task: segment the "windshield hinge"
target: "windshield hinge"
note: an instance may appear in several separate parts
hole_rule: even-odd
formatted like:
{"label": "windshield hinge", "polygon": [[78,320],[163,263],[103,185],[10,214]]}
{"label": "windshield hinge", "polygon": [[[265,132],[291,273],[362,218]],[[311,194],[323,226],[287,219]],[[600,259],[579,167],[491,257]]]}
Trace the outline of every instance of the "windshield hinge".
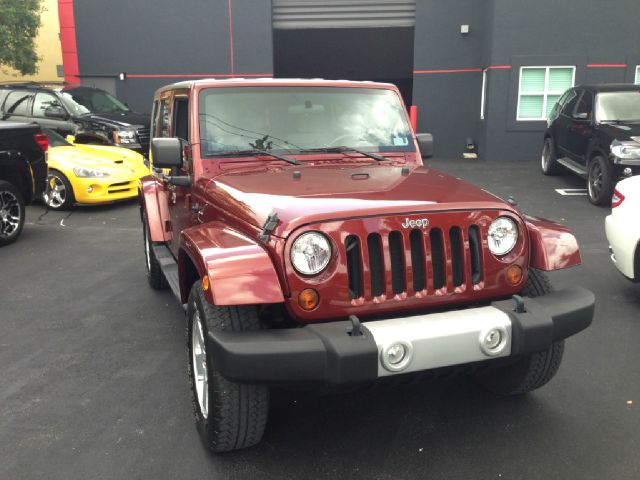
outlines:
{"label": "windshield hinge", "polygon": [[279,219],[276,211],[275,210],[270,213],[262,227],[262,232],[258,235],[258,239],[263,243],[266,243],[268,240],[270,235],[273,231],[279,222]]}

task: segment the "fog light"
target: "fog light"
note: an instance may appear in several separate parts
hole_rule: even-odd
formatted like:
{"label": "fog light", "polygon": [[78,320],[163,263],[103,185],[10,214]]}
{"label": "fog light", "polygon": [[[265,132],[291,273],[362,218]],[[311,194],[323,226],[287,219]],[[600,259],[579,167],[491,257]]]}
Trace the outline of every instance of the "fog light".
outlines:
{"label": "fog light", "polygon": [[298,297],[298,302],[301,308],[305,310],[312,310],[318,305],[319,301],[319,294],[314,289],[305,289],[301,291]]}
{"label": "fog light", "polygon": [[626,177],[630,177],[632,174],[632,169],[628,167],[627,167],[623,169],[623,175]]}
{"label": "fog light", "polygon": [[93,191],[93,187],[92,186],[88,186],[87,188],[87,192],[90,193],[94,192]]}
{"label": "fog light", "polygon": [[507,270],[506,275],[507,281],[510,285],[514,286],[520,283],[522,279],[523,274],[522,273],[522,268],[517,265],[511,265]]}
{"label": "fog light", "polygon": [[480,346],[482,351],[489,356],[496,356],[503,352],[508,343],[509,337],[507,330],[503,327],[495,327],[482,332],[480,336]]}
{"label": "fog light", "polygon": [[411,360],[413,351],[412,346],[409,342],[399,341],[391,344],[383,348],[381,352],[381,362],[384,368],[389,371],[396,372],[403,370],[407,367]]}

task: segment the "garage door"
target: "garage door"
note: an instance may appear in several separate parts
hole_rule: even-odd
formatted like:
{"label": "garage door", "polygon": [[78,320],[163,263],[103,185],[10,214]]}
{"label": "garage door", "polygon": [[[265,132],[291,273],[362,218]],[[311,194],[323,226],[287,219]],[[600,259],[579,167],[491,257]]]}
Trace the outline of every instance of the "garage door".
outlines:
{"label": "garage door", "polygon": [[273,0],[273,28],[278,29],[342,28],[410,27],[415,25],[416,0]]}

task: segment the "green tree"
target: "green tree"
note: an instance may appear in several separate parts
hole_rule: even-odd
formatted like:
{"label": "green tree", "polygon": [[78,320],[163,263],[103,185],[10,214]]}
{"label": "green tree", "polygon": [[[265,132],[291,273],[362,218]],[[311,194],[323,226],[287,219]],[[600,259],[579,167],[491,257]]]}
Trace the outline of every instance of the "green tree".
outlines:
{"label": "green tree", "polygon": [[38,58],[35,48],[35,38],[40,26],[41,0],[0,0],[0,66],[13,68],[23,75],[32,75],[38,72]]}

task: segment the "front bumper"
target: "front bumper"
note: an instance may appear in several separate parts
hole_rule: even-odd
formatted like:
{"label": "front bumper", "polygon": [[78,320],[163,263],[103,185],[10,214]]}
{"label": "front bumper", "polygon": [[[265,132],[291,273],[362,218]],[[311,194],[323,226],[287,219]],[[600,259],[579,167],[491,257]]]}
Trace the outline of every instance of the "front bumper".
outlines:
{"label": "front bumper", "polygon": [[[523,355],[545,350],[553,343],[575,334],[589,326],[593,317],[595,298],[591,292],[577,286],[535,298],[524,298],[524,308],[517,309],[514,300],[495,301],[488,306],[362,323],[362,336],[349,335],[353,328],[351,321],[340,321],[306,326],[301,328],[242,332],[208,332],[207,351],[220,373],[231,380],[243,383],[281,383],[314,382],[337,384],[375,380],[380,377],[490,360],[494,358]],[[399,371],[388,362],[390,349],[401,343],[409,358]],[[483,341],[491,331],[500,331],[501,339],[497,349],[489,350]]]}

